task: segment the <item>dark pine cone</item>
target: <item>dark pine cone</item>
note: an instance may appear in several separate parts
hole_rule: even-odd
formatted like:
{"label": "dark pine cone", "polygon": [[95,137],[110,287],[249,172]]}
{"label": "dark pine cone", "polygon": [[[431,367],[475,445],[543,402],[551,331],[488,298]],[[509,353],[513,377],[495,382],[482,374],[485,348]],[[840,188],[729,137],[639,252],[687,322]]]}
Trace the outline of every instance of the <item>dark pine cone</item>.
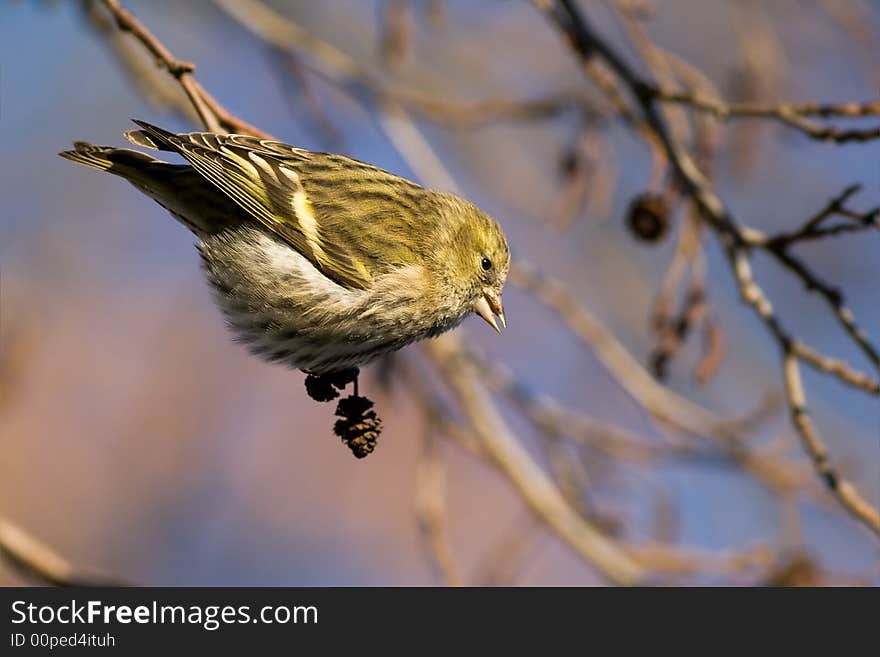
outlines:
{"label": "dark pine cone", "polygon": [[312,374],[308,374],[305,380],[306,393],[313,399],[320,402],[328,402],[339,396],[339,394],[328,377]]}
{"label": "dark pine cone", "polygon": [[656,242],[664,237],[669,226],[669,209],[665,198],[660,194],[645,192],[635,197],[628,208],[627,223],[634,236],[643,241],[650,242]]}
{"label": "dark pine cone", "polygon": [[345,442],[357,458],[364,458],[374,450],[381,431],[381,421],[371,409],[374,403],[366,397],[352,395],[339,400],[335,414],[341,417],[334,425],[334,433]]}
{"label": "dark pine cone", "polygon": [[324,374],[308,374],[305,380],[305,384],[308,395],[313,399],[320,402],[326,402],[334,399],[340,395],[336,389],[342,390],[349,384],[357,379],[359,372],[358,368],[350,368],[350,369]]}

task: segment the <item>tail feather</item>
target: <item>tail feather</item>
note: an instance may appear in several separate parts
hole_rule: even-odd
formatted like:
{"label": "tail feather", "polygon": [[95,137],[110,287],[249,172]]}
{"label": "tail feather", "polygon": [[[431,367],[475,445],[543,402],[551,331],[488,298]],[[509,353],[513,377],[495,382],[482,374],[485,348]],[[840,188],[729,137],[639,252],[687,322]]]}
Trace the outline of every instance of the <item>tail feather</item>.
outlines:
{"label": "tail feather", "polygon": [[[247,219],[245,213],[188,164],[171,164],[135,150],[96,145],[86,142],[74,142],[74,149],[58,153],[61,157],[86,166],[120,176],[128,181],[167,210],[182,223],[198,235],[212,234],[240,224]],[[150,142],[129,139],[135,143],[166,150],[163,134],[174,135],[138,121]]]}
{"label": "tail feather", "polygon": [[86,142],[74,142],[74,150],[58,153],[61,157],[95,169],[110,172],[131,180],[143,166],[162,162],[143,153],[134,150],[94,145]]}

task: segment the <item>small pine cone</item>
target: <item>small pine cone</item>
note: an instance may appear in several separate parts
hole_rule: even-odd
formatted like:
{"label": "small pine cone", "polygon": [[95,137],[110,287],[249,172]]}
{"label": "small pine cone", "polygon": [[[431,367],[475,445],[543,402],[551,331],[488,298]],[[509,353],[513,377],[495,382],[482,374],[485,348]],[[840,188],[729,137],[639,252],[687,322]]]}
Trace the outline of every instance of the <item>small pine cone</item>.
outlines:
{"label": "small pine cone", "polygon": [[352,424],[345,420],[338,420],[334,427],[334,432],[341,437],[351,450],[356,458],[364,458],[374,450],[381,431],[381,420],[371,410],[359,422]]}
{"label": "small pine cone", "polygon": [[313,399],[320,402],[327,402],[332,400],[339,396],[339,394],[332,384],[332,380],[328,377],[319,375],[308,374],[305,380],[306,393]]}
{"label": "small pine cone", "polygon": [[354,420],[362,416],[374,406],[373,402],[367,397],[351,395],[339,400],[335,414],[340,417],[347,418]]}
{"label": "small pine cone", "polygon": [[663,195],[649,192],[645,192],[635,197],[628,208],[627,223],[630,230],[636,238],[646,242],[657,242],[665,236],[669,226],[669,210],[667,202]]}
{"label": "small pine cone", "polygon": [[373,402],[367,398],[352,395],[340,400],[337,406],[336,413],[341,419],[337,420],[334,426],[334,433],[345,442],[357,458],[364,458],[374,450],[381,431],[382,424],[375,412],[369,409],[373,406]]}

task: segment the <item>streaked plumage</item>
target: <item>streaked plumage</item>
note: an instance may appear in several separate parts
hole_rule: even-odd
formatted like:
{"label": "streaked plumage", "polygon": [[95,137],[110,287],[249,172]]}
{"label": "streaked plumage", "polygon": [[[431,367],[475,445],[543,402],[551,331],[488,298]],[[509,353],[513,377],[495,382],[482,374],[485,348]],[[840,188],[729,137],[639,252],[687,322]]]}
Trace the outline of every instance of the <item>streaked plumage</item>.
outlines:
{"label": "streaked plumage", "polygon": [[496,328],[493,312],[504,322],[500,296],[509,266],[509,252],[503,232],[496,222],[472,204],[453,195],[432,191],[381,169],[340,155],[312,152],[275,142],[246,136],[205,133],[174,134],[138,121],[142,129],[125,133],[130,142],[140,146],[179,153],[189,164],[168,164],[137,151],[75,143],[75,150],[61,153],[67,159],[122,176],[169,211],[197,235],[204,266],[218,303],[235,335],[262,358],[319,373],[351,368],[419,339],[434,336],[455,327],[473,310]]}

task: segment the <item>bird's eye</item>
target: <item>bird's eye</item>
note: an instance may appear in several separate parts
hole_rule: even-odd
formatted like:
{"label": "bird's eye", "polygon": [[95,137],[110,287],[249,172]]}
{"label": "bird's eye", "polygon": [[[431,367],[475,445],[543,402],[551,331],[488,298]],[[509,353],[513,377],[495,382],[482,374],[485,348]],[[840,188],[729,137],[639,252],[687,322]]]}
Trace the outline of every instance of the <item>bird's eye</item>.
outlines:
{"label": "bird's eye", "polygon": [[492,268],[492,263],[490,259],[486,257],[483,257],[481,263],[482,269],[487,271]]}

